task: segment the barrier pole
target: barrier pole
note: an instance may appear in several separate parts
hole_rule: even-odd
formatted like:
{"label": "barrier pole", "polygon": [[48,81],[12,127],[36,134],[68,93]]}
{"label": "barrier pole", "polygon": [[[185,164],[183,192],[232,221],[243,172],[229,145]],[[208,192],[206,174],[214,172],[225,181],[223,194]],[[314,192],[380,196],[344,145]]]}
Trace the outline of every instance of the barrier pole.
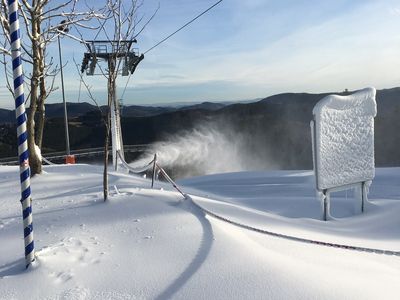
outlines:
{"label": "barrier pole", "polygon": [[165,170],[156,163],[156,165],[159,170],[166,180],[170,182],[175,189],[176,189],[186,200],[187,196],[177,185],[170,177],[165,171]]}
{"label": "barrier pole", "polygon": [[151,187],[153,190],[155,179],[156,179],[157,165],[156,166],[157,162],[157,155],[155,152],[154,157],[153,164],[152,179]]}
{"label": "barrier pole", "polygon": [[27,142],[26,117],[24,93],[23,83],[24,83],[22,66],[20,34],[18,15],[18,0],[8,0],[10,33],[10,38],[12,54],[12,61],[14,85],[15,108],[17,128],[18,150],[20,169],[21,199],[23,218],[24,233],[25,253],[25,263],[27,269],[35,259],[34,252],[33,227],[32,224],[32,205],[30,183],[30,175],[29,156]]}

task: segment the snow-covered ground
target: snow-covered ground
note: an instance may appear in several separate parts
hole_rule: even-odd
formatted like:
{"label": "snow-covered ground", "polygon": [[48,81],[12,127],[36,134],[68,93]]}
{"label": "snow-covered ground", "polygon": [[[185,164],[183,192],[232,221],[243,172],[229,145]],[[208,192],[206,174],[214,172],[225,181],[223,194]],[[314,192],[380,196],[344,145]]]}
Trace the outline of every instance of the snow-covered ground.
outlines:
{"label": "snow-covered ground", "polygon": [[353,216],[353,202],[349,193],[342,192],[332,197],[332,214],[336,219],[328,222],[320,221],[320,206],[315,197],[313,175],[307,171],[246,172],[204,176],[177,181],[193,200],[185,200],[167,184],[157,182],[156,189],[151,190],[149,180],[115,171],[110,176],[111,195],[107,203],[102,202],[102,167],[87,165],[47,166],[43,175],[32,179],[34,233],[37,259],[32,268],[24,271],[22,219],[19,197],[18,168],[0,166],[0,299],[284,299],[399,299],[400,273],[400,256],[346,250],[292,241],[247,230],[205,215],[191,201],[228,219],[264,230],[323,241],[396,251],[400,251],[400,168],[378,169],[370,191],[371,204],[365,214]]}

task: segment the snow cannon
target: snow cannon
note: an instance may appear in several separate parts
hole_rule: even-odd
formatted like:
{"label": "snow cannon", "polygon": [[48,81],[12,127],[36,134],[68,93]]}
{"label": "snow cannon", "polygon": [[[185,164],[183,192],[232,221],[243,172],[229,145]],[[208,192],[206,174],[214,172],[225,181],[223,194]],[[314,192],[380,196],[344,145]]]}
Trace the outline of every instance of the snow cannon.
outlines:
{"label": "snow cannon", "polygon": [[322,204],[322,216],[323,220],[331,219],[330,212],[330,193],[354,188],[356,201],[355,209],[357,213],[364,212],[368,203],[367,196],[369,187],[375,175],[374,146],[374,118],[378,112],[375,99],[376,93],[375,88],[366,88],[347,96],[335,95],[329,95],[320,100],[313,109],[313,119],[310,124],[311,128],[314,170],[317,194]]}

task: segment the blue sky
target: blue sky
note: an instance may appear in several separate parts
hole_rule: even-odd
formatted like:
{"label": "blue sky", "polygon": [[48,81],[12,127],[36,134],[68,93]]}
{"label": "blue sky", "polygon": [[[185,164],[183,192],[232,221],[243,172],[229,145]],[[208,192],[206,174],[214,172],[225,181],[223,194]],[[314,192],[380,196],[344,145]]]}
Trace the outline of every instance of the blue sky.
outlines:
{"label": "blue sky", "polygon": [[[400,85],[400,3],[396,1],[357,1],[351,0],[311,1],[225,0],[214,9],[178,34],[147,54],[130,81],[123,100],[125,104],[145,104],[199,101],[228,101],[261,98],[281,92],[318,92],[341,91],[347,88],[351,90],[371,86],[378,88],[388,88]],[[214,0],[146,0],[139,14],[149,17],[160,2],[160,8],[155,18],[138,38],[138,48],[143,52],[215,2]],[[79,81],[73,58],[80,62],[84,48],[78,43],[63,39],[63,58],[69,63],[65,69],[67,100],[73,102],[78,100]],[[104,103],[106,99],[106,80],[103,76],[85,77],[92,86],[100,103]],[[126,77],[118,77],[118,92],[120,96],[126,81]],[[48,101],[57,103],[61,97],[60,91],[56,91]],[[0,81],[0,95],[2,99],[9,97],[4,89],[4,84]],[[90,101],[83,88],[80,101]],[[52,49],[50,53],[58,54]]]}

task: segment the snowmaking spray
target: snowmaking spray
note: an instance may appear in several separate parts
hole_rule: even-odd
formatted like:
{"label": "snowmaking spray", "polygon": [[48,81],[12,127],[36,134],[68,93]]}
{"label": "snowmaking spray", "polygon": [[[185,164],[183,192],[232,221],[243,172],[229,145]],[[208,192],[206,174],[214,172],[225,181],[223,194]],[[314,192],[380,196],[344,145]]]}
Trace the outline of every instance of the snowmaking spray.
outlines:
{"label": "snowmaking spray", "polygon": [[172,170],[175,178],[180,177],[178,178],[200,175],[219,173],[245,171],[265,169],[271,169],[275,167],[271,162],[265,159],[265,155],[261,155],[249,146],[247,137],[242,133],[235,132],[225,121],[222,129],[223,125],[212,122],[206,122],[194,127],[193,129],[180,131],[176,134],[168,136],[162,141],[152,144],[146,154],[132,164],[133,167],[142,165],[151,160],[155,152],[158,156],[158,162],[167,169]]}

